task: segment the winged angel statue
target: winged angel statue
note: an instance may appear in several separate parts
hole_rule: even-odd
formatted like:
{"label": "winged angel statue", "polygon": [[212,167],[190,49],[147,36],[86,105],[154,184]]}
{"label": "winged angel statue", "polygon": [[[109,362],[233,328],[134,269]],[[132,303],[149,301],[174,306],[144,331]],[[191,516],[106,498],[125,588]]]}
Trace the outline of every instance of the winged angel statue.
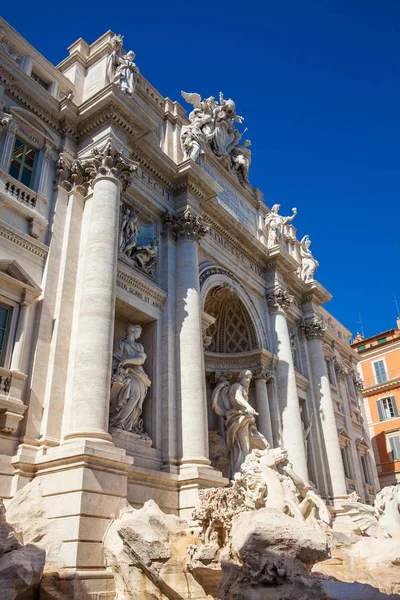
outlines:
{"label": "winged angel statue", "polygon": [[344,509],[357,527],[361,531],[362,535],[376,538],[391,537],[400,538],[400,484],[384,487],[377,495],[373,506],[366,505],[358,502],[355,498],[349,498],[350,502],[342,503]]}
{"label": "winged angel statue", "polygon": [[242,133],[235,127],[235,123],[242,123],[244,119],[236,114],[236,105],[231,99],[225,100],[223,94],[219,94],[219,105],[213,96],[203,100],[198,93],[187,93],[182,90],[182,96],[193,108],[189,115],[190,124],[182,127],[181,138],[186,157],[197,161],[200,155],[204,153],[206,148],[210,149],[227,170],[235,174],[242,184],[248,183],[248,172],[251,161],[250,140],[246,140],[241,143],[242,138],[247,129]]}

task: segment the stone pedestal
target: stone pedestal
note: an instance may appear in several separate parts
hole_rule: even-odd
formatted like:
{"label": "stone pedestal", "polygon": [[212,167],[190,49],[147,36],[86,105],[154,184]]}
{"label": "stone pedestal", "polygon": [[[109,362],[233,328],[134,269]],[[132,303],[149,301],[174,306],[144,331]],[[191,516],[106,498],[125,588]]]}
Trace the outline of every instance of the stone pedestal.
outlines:
{"label": "stone pedestal", "polygon": [[314,317],[305,321],[303,328],[304,333],[308,341],[308,345],[311,368],[311,377],[317,404],[319,410],[326,452],[328,459],[328,471],[332,493],[335,500],[340,503],[341,498],[347,497],[347,490],[344,470],[337,430],[333,404],[321,340],[325,333],[326,327],[322,321],[318,317]]}
{"label": "stone pedestal", "polygon": [[305,482],[308,482],[308,473],[307,462],[297,389],[295,373],[291,349],[290,339],[285,311],[290,305],[291,300],[286,291],[278,287],[275,291],[267,296],[267,300],[273,324],[274,338],[274,350],[279,359],[276,368],[276,376],[282,419],[282,428],[283,446],[287,449],[289,458],[295,470]]}

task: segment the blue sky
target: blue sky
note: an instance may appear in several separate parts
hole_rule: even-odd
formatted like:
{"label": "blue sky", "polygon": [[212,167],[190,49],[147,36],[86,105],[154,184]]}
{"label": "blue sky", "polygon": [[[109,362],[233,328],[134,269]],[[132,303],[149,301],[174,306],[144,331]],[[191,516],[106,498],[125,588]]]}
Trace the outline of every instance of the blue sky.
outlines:
{"label": "blue sky", "polygon": [[320,263],[317,278],[334,296],[327,308],[354,333],[360,328],[357,322],[361,313],[365,334],[370,335],[395,326],[396,310],[391,298],[396,294],[400,305],[399,261],[400,245],[398,232],[400,188],[400,2],[396,0],[277,0],[209,3],[167,2],[113,3],[71,0],[62,5],[44,0],[24,11],[20,3],[5,3],[1,15],[50,60],[56,64],[66,56],[66,47],[81,36],[90,44],[108,29],[125,35],[125,50],[135,49],[140,70],[164,96],[180,100],[180,90],[215,96],[221,91],[236,102],[238,113],[244,116],[252,144],[253,158],[250,174],[252,184],[263,191],[267,204],[281,203],[283,214],[289,214],[295,205],[299,212],[294,222],[300,236],[310,234],[313,253]]}

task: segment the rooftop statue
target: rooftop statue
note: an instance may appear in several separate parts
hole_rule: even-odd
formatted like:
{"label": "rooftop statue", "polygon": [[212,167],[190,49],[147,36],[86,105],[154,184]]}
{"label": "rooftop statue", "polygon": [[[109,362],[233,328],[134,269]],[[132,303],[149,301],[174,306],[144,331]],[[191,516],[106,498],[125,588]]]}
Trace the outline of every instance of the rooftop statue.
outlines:
{"label": "rooftop statue", "polygon": [[187,93],[182,91],[182,97],[194,107],[189,116],[190,124],[182,127],[181,138],[186,157],[195,160],[209,148],[227,170],[236,175],[242,184],[248,182],[248,171],[251,161],[250,141],[246,140],[239,144],[246,130],[242,133],[235,127],[235,123],[243,123],[243,118],[236,114],[235,104],[231,99],[225,100],[223,94],[219,94],[219,105],[213,96],[203,100],[198,93]]}
{"label": "rooftop statue", "polygon": [[300,278],[306,283],[310,282],[314,280],[314,274],[319,265],[318,261],[315,260],[309,248],[311,244],[311,241],[308,235],[307,235],[302,238],[300,245],[300,255],[301,259]]}
{"label": "rooftop statue", "polygon": [[292,221],[295,217],[297,213],[297,209],[293,207],[291,216],[284,217],[278,214],[280,209],[280,204],[275,204],[265,218],[264,226],[267,244],[268,249],[278,245],[283,241],[284,230],[284,226]]}
{"label": "rooftop statue", "polygon": [[138,80],[140,72],[134,61],[136,55],[132,50],[124,54],[122,49],[123,43],[123,36],[117,35],[112,38],[111,42],[113,50],[108,60],[107,69],[107,73],[108,81],[115,83],[120,87],[121,91],[128,95],[132,96],[135,90]]}

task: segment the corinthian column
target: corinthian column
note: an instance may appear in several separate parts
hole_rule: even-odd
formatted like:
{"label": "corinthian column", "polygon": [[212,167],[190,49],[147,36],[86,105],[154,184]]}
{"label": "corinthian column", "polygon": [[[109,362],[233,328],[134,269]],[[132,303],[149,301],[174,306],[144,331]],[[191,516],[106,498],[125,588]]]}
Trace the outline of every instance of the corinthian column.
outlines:
{"label": "corinthian column", "polygon": [[178,388],[180,419],[180,440],[181,454],[180,465],[186,467],[196,465],[209,465],[208,447],[207,407],[206,398],[202,333],[202,320],[198,268],[198,242],[208,231],[201,218],[187,209],[177,215],[167,215],[164,221],[164,232],[172,237],[177,242],[176,253],[176,325]]}
{"label": "corinthian column", "polygon": [[347,492],[344,469],[341,454],[329,381],[326,369],[325,359],[321,341],[326,331],[326,326],[322,320],[318,317],[313,317],[304,321],[302,328],[308,344],[311,368],[311,377],[317,404],[319,411],[328,462],[328,471],[330,475],[330,479],[331,487],[334,498],[347,497]]}
{"label": "corinthian column", "polygon": [[274,334],[274,350],[279,359],[276,368],[276,376],[282,420],[282,431],[283,445],[287,449],[289,458],[295,470],[305,482],[308,482],[308,473],[307,462],[296,382],[290,339],[285,311],[289,308],[292,299],[285,290],[279,287],[266,297],[270,312]]}
{"label": "corinthian column", "polygon": [[77,330],[72,397],[72,401],[69,410],[67,432],[63,439],[86,438],[110,441],[111,437],[108,433],[108,423],[112,359],[118,238],[119,207],[121,190],[127,187],[136,168],[108,143],[102,150],[94,149],[92,158],[84,161],[75,161],[69,175],[69,184],[87,192],[89,184],[92,190],[85,203],[86,221],[84,242],[80,282],[80,304]]}
{"label": "corinthian column", "polygon": [[257,422],[259,431],[263,434],[271,446],[273,446],[273,437],[271,420],[267,387],[267,382],[272,381],[272,372],[265,369],[263,369],[254,376],[256,399],[256,407],[258,414]]}

